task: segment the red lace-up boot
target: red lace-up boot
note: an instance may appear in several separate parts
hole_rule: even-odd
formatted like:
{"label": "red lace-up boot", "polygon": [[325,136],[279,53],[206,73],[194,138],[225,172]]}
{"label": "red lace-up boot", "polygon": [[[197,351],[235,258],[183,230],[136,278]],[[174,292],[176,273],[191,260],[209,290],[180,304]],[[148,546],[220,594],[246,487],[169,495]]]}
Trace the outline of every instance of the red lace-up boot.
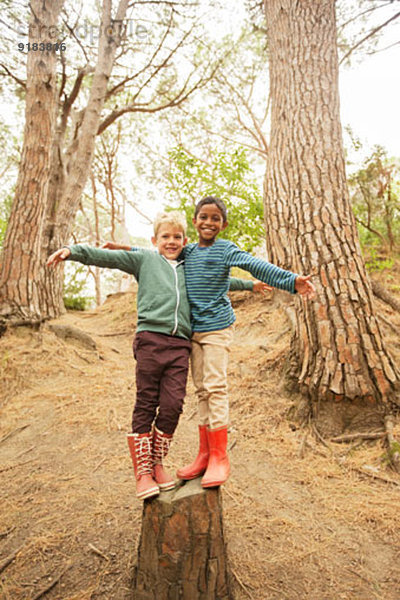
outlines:
{"label": "red lace-up boot", "polygon": [[152,477],[152,436],[150,432],[141,434],[136,433],[128,434],[127,439],[130,452],[132,458],[136,481],[136,494],[138,498],[145,499],[159,494],[159,487]]}
{"label": "red lace-up boot", "polygon": [[169,490],[175,487],[175,481],[166,471],[163,466],[163,459],[167,456],[173,436],[162,432],[155,427],[153,434],[152,459],[153,467],[153,477],[160,489],[164,491]]}

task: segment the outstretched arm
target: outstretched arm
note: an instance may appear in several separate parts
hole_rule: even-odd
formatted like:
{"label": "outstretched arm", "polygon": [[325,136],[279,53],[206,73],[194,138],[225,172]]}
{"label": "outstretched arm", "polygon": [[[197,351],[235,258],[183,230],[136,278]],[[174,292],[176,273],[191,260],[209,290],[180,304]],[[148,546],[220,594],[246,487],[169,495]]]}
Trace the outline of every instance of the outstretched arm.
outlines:
{"label": "outstretched arm", "polygon": [[96,248],[78,244],[70,247],[66,247],[58,250],[50,256],[47,262],[48,266],[56,265],[63,260],[69,259],[83,264],[120,270],[133,275],[137,277],[143,258],[143,251],[133,252],[120,250],[114,251]]}
{"label": "outstretched arm", "polygon": [[253,276],[267,284],[279,289],[293,293],[299,292],[305,299],[313,299],[316,290],[310,280],[310,276],[301,276],[276,266],[264,260],[255,257],[241,250],[234,243],[229,243],[224,255],[224,263],[228,266],[237,266],[250,272]]}

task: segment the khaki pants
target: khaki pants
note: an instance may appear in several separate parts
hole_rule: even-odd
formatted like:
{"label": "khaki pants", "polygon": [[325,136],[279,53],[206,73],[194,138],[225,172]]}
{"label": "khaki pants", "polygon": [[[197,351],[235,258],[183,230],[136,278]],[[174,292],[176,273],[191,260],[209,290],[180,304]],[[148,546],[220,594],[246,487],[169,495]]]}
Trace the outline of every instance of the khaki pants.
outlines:
{"label": "khaki pants", "polygon": [[209,425],[210,429],[227,426],[229,422],[229,405],[227,383],[227,370],[230,347],[233,337],[233,325],[226,329],[209,332],[195,332],[192,336],[192,343],[191,364],[192,376],[198,400],[199,420],[201,425]]}

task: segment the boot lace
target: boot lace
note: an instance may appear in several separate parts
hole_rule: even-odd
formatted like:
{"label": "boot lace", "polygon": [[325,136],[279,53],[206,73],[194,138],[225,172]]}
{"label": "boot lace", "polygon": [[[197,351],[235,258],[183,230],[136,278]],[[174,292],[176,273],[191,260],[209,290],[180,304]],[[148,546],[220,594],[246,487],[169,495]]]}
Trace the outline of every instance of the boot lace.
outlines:
{"label": "boot lace", "polygon": [[139,437],[135,438],[135,450],[137,466],[137,475],[140,476],[152,473],[152,466],[151,455],[152,451],[151,442],[151,438],[146,436],[147,437]]}
{"label": "boot lace", "polygon": [[153,460],[154,464],[162,464],[163,458],[167,456],[170,446],[171,441],[169,437],[165,437],[156,430],[153,442]]}

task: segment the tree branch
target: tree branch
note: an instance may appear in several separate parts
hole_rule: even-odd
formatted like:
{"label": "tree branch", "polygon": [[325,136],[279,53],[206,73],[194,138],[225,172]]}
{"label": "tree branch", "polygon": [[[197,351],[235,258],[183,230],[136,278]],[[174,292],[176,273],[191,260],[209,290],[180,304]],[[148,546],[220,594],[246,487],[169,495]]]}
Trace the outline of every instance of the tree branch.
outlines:
{"label": "tree branch", "polygon": [[0,65],[4,70],[6,72],[3,74],[0,73],[0,75],[6,76],[6,75],[10,77],[16,81],[19,85],[23,87],[23,89],[26,89],[26,82],[20,79],[10,71],[9,70],[2,62]]}
{"label": "tree branch", "polygon": [[375,11],[390,5],[393,3],[393,0],[389,0],[389,1],[383,4],[383,3],[377,6],[374,6],[352,17],[345,22],[338,25],[338,31],[344,28],[351,23],[357,20],[361,17],[369,13],[375,12]]}
{"label": "tree branch", "polygon": [[[126,78],[120,82],[112,88],[107,93],[107,98],[117,93],[120,88],[125,86],[129,82],[133,81],[137,77],[151,67],[153,62],[160,51],[171,29],[172,23],[172,13],[171,17],[167,26],[167,28],[158,45],[150,59],[145,66],[132,76]],[[148,80],[141,89],[140,88],[138,94],[143,88],[159,70],[162,65],[156,69],[155,73],[152,74]],[[176,49],[167,57],[167,61],[172,55]],[[135,97],[137,97],[137,93]]]}
{"label": "tree branch", "polygon": [[160,71],[167,66],[171,58],[178,50],[183,44],[186,39],[191,33],[194,27],[194,26],[189,30],[185,34],[179,42],[170,52],[161,63],[157,66],[155,70],[144,82],[139,88],[135,95],[133,97],[133,103],[137,99],[141,92]]}
{"label": "tree branch", "polygon": [[373,29],[350,49],[342,58],[339,62],[339,66],[360,46],[366,41],[390,23],[400,17],[400,12],[398,12],[385,22],[378,26]]}
{"label": "tree branch", "polygon": [[362,221],[360,218],[356,217],[355,218],[356,222],[363,226],[366,229],[372,233],[378,236],[380,240],[381,240],[384,244],[385,240],[382,234],[375,230],[370,226]]}
{"label": "tree branch", "polygon": [[69,96],[67,96],[64,102],[62,116],[62,124],[65,125],[69,116],[72,106],[76,99],[80,90],[84,77],[88,74],[94,71],[94,68],[87,65],[87,66],[79,70],[75,81],[73,87]]}
{"label": "tree branch", "polygon": [[100,124],[96,134],[99,135],[117,119],[123,115],[130,112],[154,113],[167,108],[172,108],[180,105],[192,94],[197,90],[205,86],[214,76],[222,61],[222,58],[215,66],[210,75],[203,79],[199,79],[190,89],[186,91],[190,79],[195,71],[190,74],[180,91],[171,99],[165,103],[157,106],[150,106],[154,99],[155,98],[150,99],[147,103],[132,103],[126,106],[111,112]]}

